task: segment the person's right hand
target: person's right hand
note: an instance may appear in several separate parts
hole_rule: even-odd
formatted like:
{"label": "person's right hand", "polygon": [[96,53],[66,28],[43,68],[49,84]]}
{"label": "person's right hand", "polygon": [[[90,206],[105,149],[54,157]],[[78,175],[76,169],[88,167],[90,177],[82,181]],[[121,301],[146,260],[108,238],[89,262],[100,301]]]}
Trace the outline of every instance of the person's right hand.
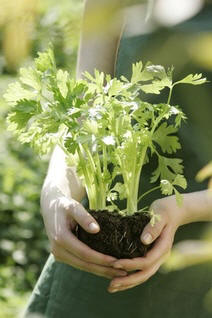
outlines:
{"label": "person's right hand", "polygon": [[92,249],[80,241],[72,232],[76,225],[78,224],[88,232],[92,233],[96,233],[100,230],[99,226],[95,220],[85,209],[80,203],[73,199],[69,199],[55,191],[51,190],[51,191],[44,190],[41,197],[41,210],[43,217],[48,237],[50,241],[52,253],[57,261],[70,265],[81,270],[95,274],[99,276],[103,276],[110,279],[114,277],[123,276],[127,275],[126,271],[113,268],[113,264],[116,258],[102,254]]}

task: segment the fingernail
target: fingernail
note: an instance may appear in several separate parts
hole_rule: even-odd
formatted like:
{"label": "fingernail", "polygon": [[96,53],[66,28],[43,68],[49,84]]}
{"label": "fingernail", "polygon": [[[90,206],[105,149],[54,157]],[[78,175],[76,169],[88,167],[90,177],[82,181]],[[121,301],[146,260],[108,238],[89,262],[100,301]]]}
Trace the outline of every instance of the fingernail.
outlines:
{"label": "fingernail", "polygon": [[120,287],[122,286],[120,284],[116,284],[110,287],[115,290]]}
{"label": "fingernail", "polygon": [[145,244],[150,244],[152,242],[152,238],[153,239],[151,234],[150,233],[146,233],[145,235],[141,237],[142,242]]}
{"label": "fingernail", "polygon": [[95,223],[93,222],[88,225],[90,226],[88,226],[91,231],[95,232],[99,231],[99,226]]}
{"label": "fingernail", "polygon": [[111,289],[110,292],[113,293],[117,292],[119,290],[117,289]]}

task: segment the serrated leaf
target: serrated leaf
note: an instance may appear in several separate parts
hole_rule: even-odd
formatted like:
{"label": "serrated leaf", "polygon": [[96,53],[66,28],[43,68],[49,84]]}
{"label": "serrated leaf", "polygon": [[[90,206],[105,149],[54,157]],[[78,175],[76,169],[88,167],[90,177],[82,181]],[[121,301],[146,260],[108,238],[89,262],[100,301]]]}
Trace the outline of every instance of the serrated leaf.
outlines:
{"label": "serrated leaf", "polygon": [[57,73],[56,77],[57,81],[57,85],[61,94],[64,97],[62,98],[66,98],[68,91],[67,82],[68,84],[69,75],[67,71],[58,70]]}
{"label": "serrated leaf", "polygon": [[25,99],[29,99],[30,100],[36,97],[36,92],[33,92],[23,88],[20,82],[15,82],[8,85],[8,88],[6,92],[3,96],[4,98],[9,104],[14,105],[17,101]]}
{"label": "serrated leaf", "polygon": [[163,156],[159,156],[158,159],[158,166],[152,174],[151,183],[157,182],[158,178],[167,180],[172,183],[177,174],[181,174],[183,170],[182,159],[174,158],[168,158]]}
{"label": "serrated leaf", "polygon": [[162,79],[166,77],[166,72],[164,67],[160,65],[147,65],[146,67],[146,71],[150,74],[152,74],[152,78],[156,77],[160,79]]}
{"label": "serrated leaf", "polygon": [[184,189],[188,188],[187,187],[187,182],[184,176],[179,174],[175,177],[175,178],[173,182],[173,185],[176,185]]}
{"label": "serrated leaf", "polygon": [[160,94],[161,90],[163,90],[166,85],[164,87],[164,84],[157,80],[158,81],[153,81],[153,82],[149,84],[141,85],[141,87],[140,87],[142,91],[148,94]]}
{"label": "serrated leaf", "polygon": [[[14,113],[10,113],[7,118],[8,128],[9,131],[14,131],[16,134],[21,132],[22,130],[23,128],[24,130],[28,122],[31,117],[31,114],[27,113],[17,112],[12,112]],[[18,129],[19,131],[16,130]]]}
{"label": "serrated leaf", "polygon": [[14,130],[14,128],[18,130],[22,130],[22,129],[26,128],[26,126],[31,117],[41,112],[41,106],[36,101],[23,99],[24,100],[19,100],[13,108],[12,113],[9,114],[8,119],[8,129],[10,130]]}
{"label": "serrated leaf", "polygon": [[123,86],[122,82],[116,79],[114,79],[110,81],[110,83],[108,91],[108,94],[111,98],[111,96],[115,96],[119,95],[119,94],[121,91],[123,87]]}
{"label": "serrated leaf", "polygon": [[167,180],[164,180],[164,179],[160,181],[161,189],[162,194],[167,195],[171,195],[173,192],[173,187],[171,183]]}
{"label": "serrated leaf", "polygon": [[199,85],[200,85],[206,82],[207,80],[206,78],[202,77],[202,76],[201,72],[200,74],[190,74],[181,80],[176,82],[175,84],[174,82],[174,85],[182,83],[186,84]]}
{"label": "serrated leaf", "polygon": [[24,84],[35,89],[35,90],[40,91],[41,89],[41,82],[40,75],[36,70],[31,67],[27,68],[21,68],[20,71],[20,81]]}
{"label": "serrated leaf", "polygon": [[92,135],[91,134],[95,135],[98,134],[98,123],[94,120],[86,120],[85,122],[84,120],[83,126],[84,132],[85,130],[88,134]]}
{"label": "serrated leaf", "polygon": [[141,61],[139,62],[138,62],[132,65],[132,70],[131,83],[134,84],[142,80],[142,71],[143,65]]}
{"label": "serrated leaf", "polygon": [[53,70],[55,67],[55,62],[53,50],[50,47],[47,51],[43,52],[38,52],[38,58],[35,59],[35,65],[38,71],[44,72],[48,70]]}
{"label": "serrated leaf", "polygon": [[159,126],[159,128],[154,132],[153,136],[153,140],[160,145],[161,148],[163,152],[171,154],[171,153],[175,153],[177,150],[181,148],[178,137],[176,136],[169,136],[172,134],[177,132],[177,130],[174,126],[170,125],[168,127],[166,121]]}
{"label": "serrated leaf", "polygon": [[95,69],[94,72],[96,82],[97,86],[101,87],[101,89],[104,85],[104,77],[105,77],[103,72],[98,71],[100,70]]}

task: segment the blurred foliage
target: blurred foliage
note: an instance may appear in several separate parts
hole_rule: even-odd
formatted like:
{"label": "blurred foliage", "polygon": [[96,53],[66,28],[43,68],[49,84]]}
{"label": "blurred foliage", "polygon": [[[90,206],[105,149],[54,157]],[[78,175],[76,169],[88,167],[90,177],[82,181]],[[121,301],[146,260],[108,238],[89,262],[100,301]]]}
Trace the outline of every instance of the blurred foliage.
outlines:
{"label": "blurred foliage", "polygon": [[201,182],[206,179],[209,178],[208,188],[212,190],[212,161],[210,162],[204,167],[199,171],[196,177],[197,181]]}
{"label": "blurred foliage", "polygon": [[83,0],[62,0],[59,2],[55,0],[17,0],[15,3],[11,0],[0,0],[1,13],[0,14],[0,47],[1,51],[0,58],[0,70],[12,73],[17,71],[21,64],[31,62],[32,58],[36,56],[37,51],[41,51],[46,48],[49,42],[53,43],[55,49],[55,53],[57,57],[58,66],[62,67],[75,68],[75,64],[77,52],[79,35],[81,24]]}
{"label": "blurred foliage", "polygon": [[[8,112],[8,107],[1,97],[0,98],[0,216],[0,318],[8,318],[17,317],[19,312],[26,303],[26,298],[33,287],[48,256],[48,242],[40,213],[39,200],[41,187],[47,170],[48,158],[40,158],[28,147],[20,144],[7,132],[5,119]],[[57,65],[62,68],[68,68],[75,76],[75,71],[83,4],[82,0],[63,0],[59,2],[55,0],[19,0],[15,1],[9,0],[0,0],[0,95],[2,96],[8,84],[15,81],[18,68],[23,65],[30,65],[37,52],[44,50],[51,41],[54,47]]]}

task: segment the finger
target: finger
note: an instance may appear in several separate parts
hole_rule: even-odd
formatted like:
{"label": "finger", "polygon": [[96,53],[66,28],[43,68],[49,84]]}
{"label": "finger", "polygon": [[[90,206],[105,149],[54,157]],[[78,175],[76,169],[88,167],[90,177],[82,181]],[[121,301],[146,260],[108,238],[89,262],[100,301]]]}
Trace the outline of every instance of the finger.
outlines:
{"label": "finger", "polygon": [[144,268],[145,268],[146,261],[145,257],[137,257],[139,258],[129,259],[124,259],[118,260],[114,262],[113,267],[117,269],[123,269],[127,271],[140,270]]}
{"label": "finger", "polygon": [[125,290],[125,289],[134,287],[143,283],[149,279],[152,275],[154,275],[159,268],[161,264],[159,261],[157,264],[156,264],[152,267],[144,271],[140,271],[136,273],[132,274],[129,275],[125,277],[121,277],[115,278],[111,281],[109,286],[108,289],[109,292],[114,292],[114,290],[118,291],[121,290]]}
{"label": "finger", "polygon": [[108,288],[108,291],[111,293],[113,293],[128,290],[126,289],[130,289],[137,286],[135,285],[128,285],[130,286],[120,287],[117,289],[112,288]]}
{"label": "finger", "polygon": [[161,235],[157,240],[153,246],[150,250],[145,256],[146,260],[145,259],[146,265],[144,266],[148,267],[155,263],[161,259],[163,262],[165,258],[166,258],[168,253],[170,252],[173,242],[174,238],[174,234],[170,228],[169,227],[165,227],[161,234]]}
{"label": "finger", "polygon": [[116,258],[113,257],[108,255],[103,254],[92,249],[78,239],[72,232],[67,229],[64,229],[63,233],[60,234],[60,235],[54,243],[55,243],[66,249],[69,252],[84,261],[93,263],[106,266],[112,266]]}
{"label": "finger", "polygon": [[146,255],[145,257],[136,258],[132,259],[124,259],[115,261],[113,267],[115,268],[122,269],[128,271],[139,270],[143,270],[151,266],[155,263],[161,258],[165,258],[168,252],[169,252],[173,242],[173,235],[167,226],[162,232],[161,235],[157,240],[151,249]]}
{"label": "finger", "polygon": [[142,243],[147,245],[150,244],[157,239],[160,235],[162,231],[165,226],[166,222],[164,217],[161,217],[154,225],[153,227],[149,222],[145,227],[141,235],[141,239]]}
{"label": "finger", "polygon": [[123,271],[119,270],[116,270],[110,267],[102,266],[91,263],[86,262],[69,253],[64,249],[59,248],[53,254],[56,260],[60,262],[65,263],[81,270],[85,271],[101,276],[108,278],[118,277],[127,275],[127,273]]}
{"label": "finger", "polygon": [[60,202],[63,207],[68,214],[86,231],[90,233],[95,233],[99,232],[100,228],[97,222],[96,221],[86,210],[80,203],[73,199],[71,199],[71,200],[65,197],[64,197],[60,199]]}

